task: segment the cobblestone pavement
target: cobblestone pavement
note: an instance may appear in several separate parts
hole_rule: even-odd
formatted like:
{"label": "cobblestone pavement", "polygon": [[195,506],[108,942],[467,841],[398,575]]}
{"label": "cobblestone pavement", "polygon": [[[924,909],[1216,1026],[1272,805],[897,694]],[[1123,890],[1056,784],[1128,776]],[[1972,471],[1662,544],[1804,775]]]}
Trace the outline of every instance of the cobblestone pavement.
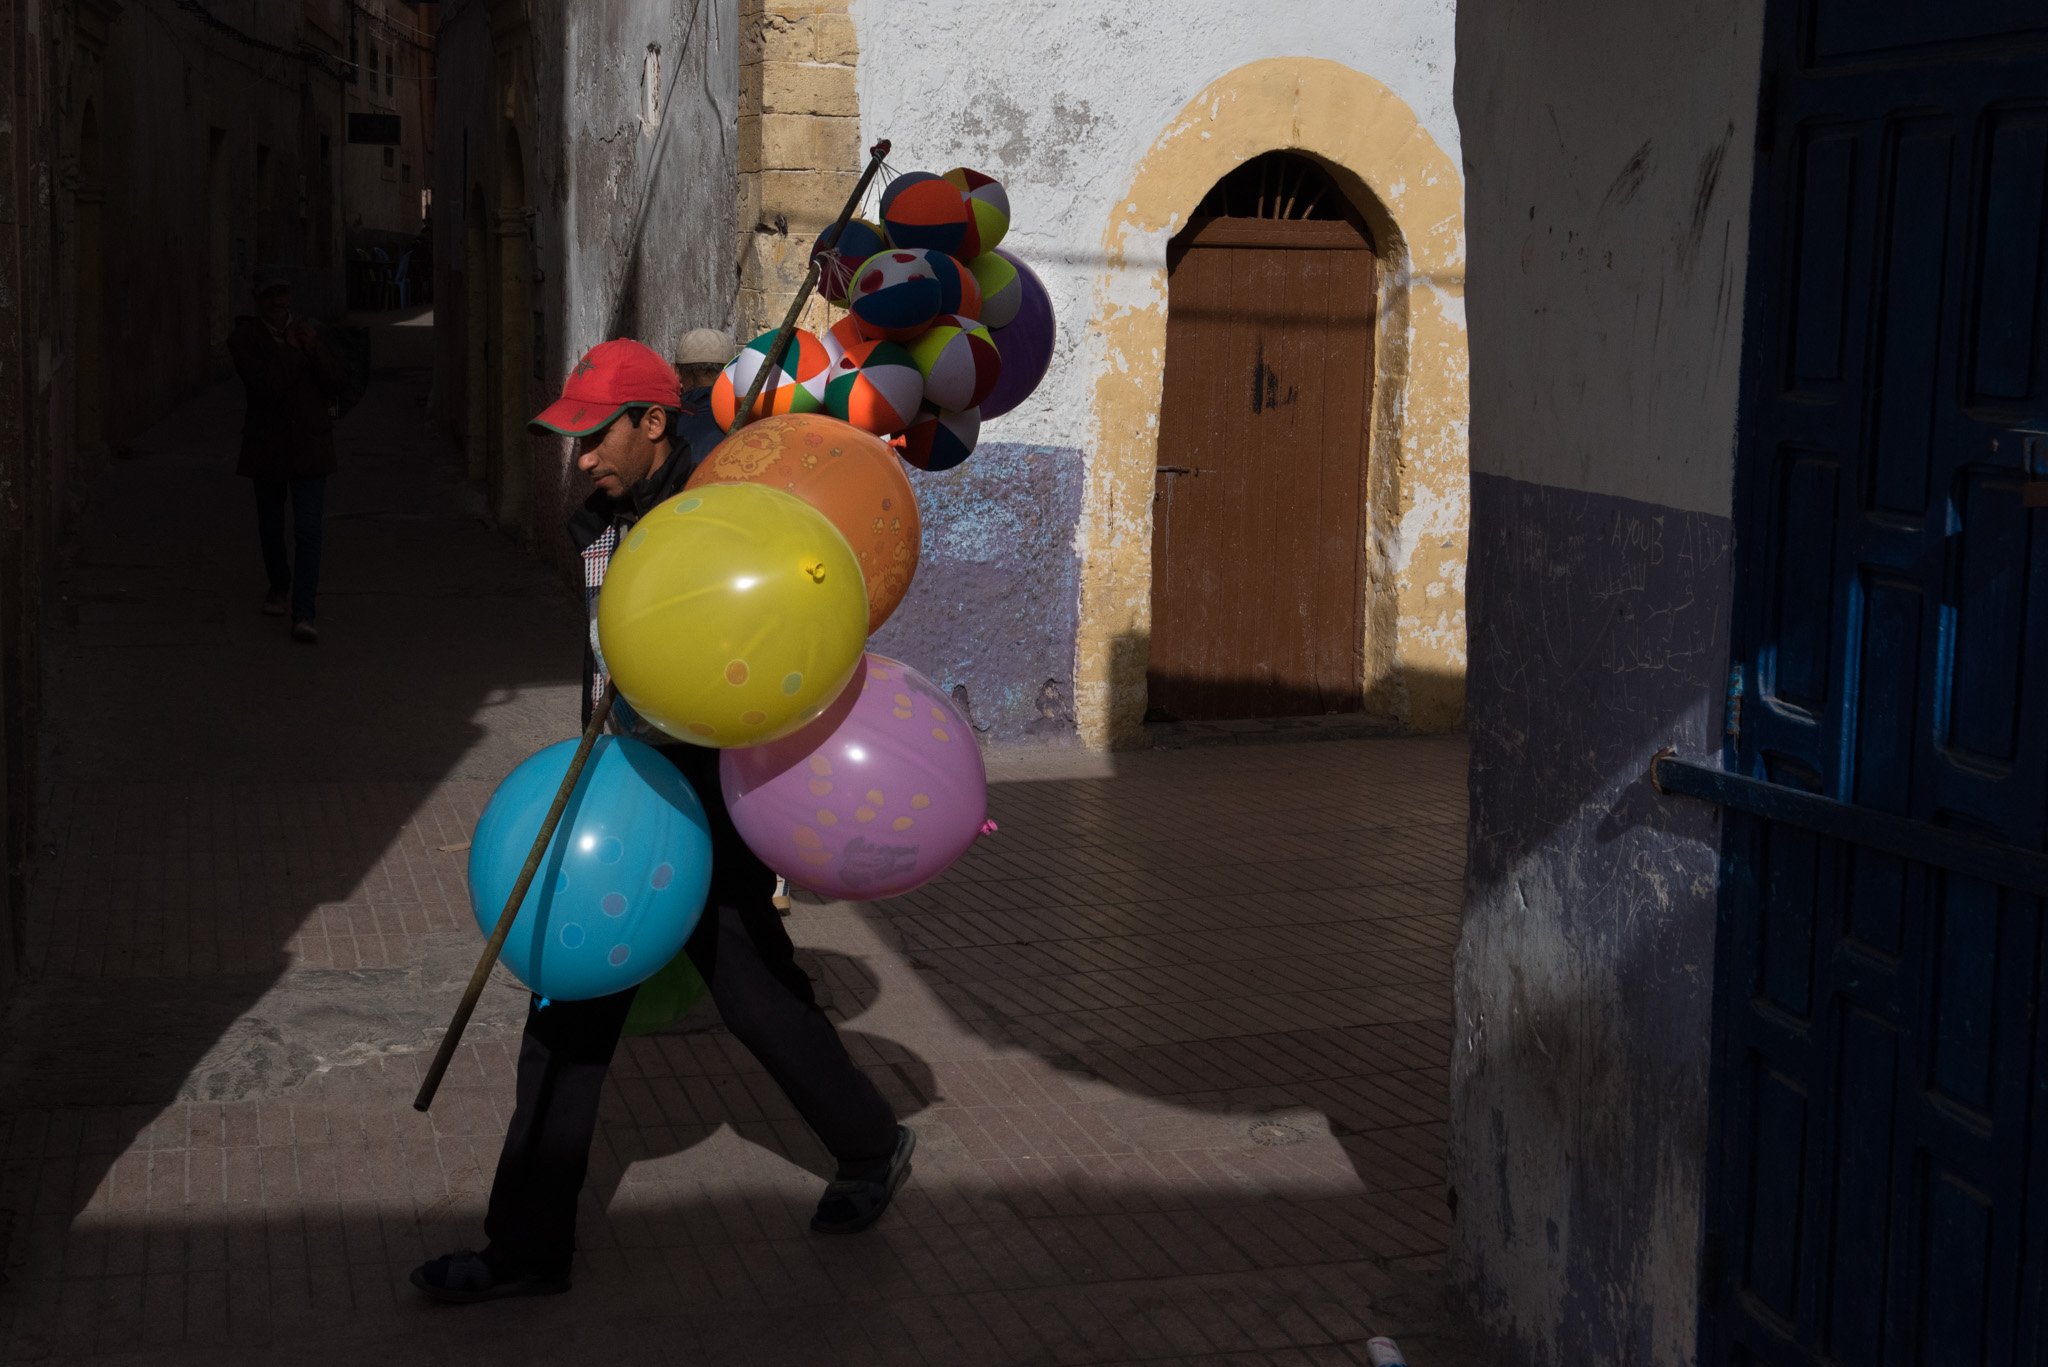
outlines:
{"label": "cobblestone pavement", "polygon": [[[54,662],[46,854],[40,867],[31,963],[0,1035],[0,1361],[43,1362],[1361,1363],[1368,1335],[1396,1334],[1416,1367],[1478,1363],[1442,1293],[1449,985],[1463,865],[1464,745],[1457,737],[1203,746],[1108,756],[1049,750],[992,753],[992,809],[1003,828],[937,885],[884,905],[798,902],[790,926],[858,1057],[922,1136],[914,1177],[881,1225],[856,1239],[822,1240],[804,1228],[828,1160],[760,1070],[707,1013],[622,1048],[587,1191],[573,1294],[467,1309],[423,1304],[403,1279],[421,1258],[473,1243],[511,1096],[521,991],[498,977],[429,1116],[408,1104],[478,947],[464,895],[462,842],[497,779],[528,752],[573,732],[579,622],[568,592],[486,524],[422,419],[423,374],[388,368],[344,428],[345,474],[334,482],[318,648],[293,647],[257,607],[262,587],[246,487],[228,475],[240,401],[231,387],[203,394],[110,471],[76,548]],[[416,355],[423,329],[382,333],[385,356]]]}

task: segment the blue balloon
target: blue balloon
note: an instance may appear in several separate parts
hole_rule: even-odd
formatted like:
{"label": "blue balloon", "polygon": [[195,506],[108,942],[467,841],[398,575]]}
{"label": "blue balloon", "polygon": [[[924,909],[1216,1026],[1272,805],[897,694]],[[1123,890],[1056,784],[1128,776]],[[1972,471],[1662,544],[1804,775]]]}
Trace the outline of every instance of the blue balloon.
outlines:
{"label": "blue balloon", "polygon": [[[502,961],[532,992],[550,999],[581,1000],[623,991],[651,977],[674,958],[702,915],[710,884],[712,851],[708,822],[700,800],[679,771],[648,744],[608,735],[597,739],[504,944]],[[553,745],[526,759],[500,784],[477,823],[470,852],[469,882],[473,914],[486,937],[496,925],[578,745],[573,739]]]}

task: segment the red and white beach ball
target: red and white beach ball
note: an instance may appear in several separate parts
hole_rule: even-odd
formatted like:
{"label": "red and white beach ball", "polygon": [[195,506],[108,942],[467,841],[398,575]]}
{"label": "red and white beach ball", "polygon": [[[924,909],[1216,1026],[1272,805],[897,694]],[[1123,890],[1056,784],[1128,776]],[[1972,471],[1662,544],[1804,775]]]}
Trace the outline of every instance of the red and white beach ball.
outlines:
{"label": "red and white beach ball", "polygon": [[856,274],[849,293],[849,306],[865,333],[902,342],[922,332],[939,312],[942,289],[924,250],[894,249],[877,254],[864,263]]}

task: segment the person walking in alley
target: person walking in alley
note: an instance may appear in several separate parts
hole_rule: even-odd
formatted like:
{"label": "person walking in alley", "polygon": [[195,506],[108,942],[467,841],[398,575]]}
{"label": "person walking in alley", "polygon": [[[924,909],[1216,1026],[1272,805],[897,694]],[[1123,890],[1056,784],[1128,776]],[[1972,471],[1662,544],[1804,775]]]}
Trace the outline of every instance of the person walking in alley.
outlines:
{"label": "person walking in alley", "polygon": [[711,415],[710,392],[721,371],[738,350],[731,334],[703,326],[686,332],[678,342],[673,360],[679,383],[682,418],[677,434],[693,470],[725,436]]}
{"label": "person walking in alley", "polygon": [[[302,644],[317,644],[315,603],[321,559],[325,485],[336,464],[332,408],[342,395],[346,375],[341,364],[310,324],[293,316],[289,280],[276,274],[259,276],[255,289],[257,315],[239,317],[227,345],[246,392],[247,402],[237,473],[252,480],[257,504],[258,531],[269,586],[262,607],[267,615],[291,615],[291,639]],[[287,501],[292,511],[292,546],[288,554],[284,526]]]}
{"label": "person walking in alley", "polygon": [[[776,877],[741,840],[722,799],[716,750],[679,743],[646,725],[618,699],[608,729],[654,744],[683,773],[704,804],[713,837],[713,869],[707,907],[685,950],[709,988],[726,1027],[755,1055],[838,1163],[817,1207],[810,1226],[820,1233],[857,1233],[876,1222],[908,1174],[915,1137],[853,1060],[816,998],[770,897]],[[576,1211],[595,1131],[601,1090],[635,994],[628,991],[591,1000],[530,1002],[518,1067],[515,1107],[486,1209],[484,1250],[450,1253],[415,1268],[410,1281],[431,1298],[462,1303],[569,1290]],[[628,339],[593,347],[569,374],[561,398],[532,420],[531,430],[571,437],[594,493],[570,522],[571,539],[583,561],[589,622],[584,645],[583,714],[586,725],[608,678],[594,643],[596,606],[612,550],[640,518],[683,487],[689,465],[676,434],[682,393],[676,371],[653,350]]]}

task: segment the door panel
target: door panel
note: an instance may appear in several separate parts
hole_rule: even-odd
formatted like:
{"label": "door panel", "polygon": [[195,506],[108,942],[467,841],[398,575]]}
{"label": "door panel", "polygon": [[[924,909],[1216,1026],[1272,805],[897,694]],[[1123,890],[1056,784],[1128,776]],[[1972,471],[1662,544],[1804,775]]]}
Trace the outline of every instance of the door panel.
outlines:
{"label": "door panel", "polygon": [[1152,626],[1148,680],[1152,712],[1180,718],[1225,718],[1355,711],[1362,706],[1365,467],[1372,378],[1376,277],[1370,243],[1347,221],[1216,219],[1176,241],[1169,259],[1169,321],[1154,511]]}
{"label": "door panel", "polygon": [[[2047,419],[2043,315],[2048,283],[2048,32],[2038,6],[1988,0],[1934,6],[1892,0],[1778,0],[1766,9],[1765,98],[1755,194],[1737,502],[1739,527],[1737,664],[1757,687],[1723,762],[1744,774],[2037,851],[2048,836],[2048,562],[2042,515],[2021,500]],[[1727,824],[1702,1354],[1705,1363],[2039,1363],[2048,1171],[2031,1158],[2042,1141],[2044,944],[2041,899],[1917,861],[1911,848],[1871,848],[1732,813]]]}

